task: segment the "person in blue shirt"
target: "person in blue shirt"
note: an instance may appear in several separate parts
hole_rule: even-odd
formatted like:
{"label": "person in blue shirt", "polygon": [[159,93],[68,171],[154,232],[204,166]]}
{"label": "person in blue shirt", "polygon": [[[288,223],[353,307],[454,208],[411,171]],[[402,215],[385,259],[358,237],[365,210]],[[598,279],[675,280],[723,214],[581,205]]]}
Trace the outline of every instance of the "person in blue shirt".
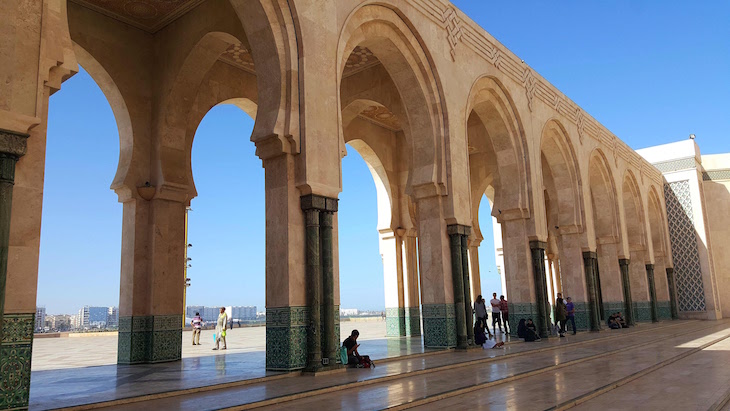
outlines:
{"label": "person in blue shirt", "polygon": [[567,314],[566,321],[566,325],[569,321],[572,327],[573,333],[574,336],[576,334],[576,330],[574,314],[575,314],[575,308],[571,297],[567,297],[566,300],[567,301],[566,306]]}

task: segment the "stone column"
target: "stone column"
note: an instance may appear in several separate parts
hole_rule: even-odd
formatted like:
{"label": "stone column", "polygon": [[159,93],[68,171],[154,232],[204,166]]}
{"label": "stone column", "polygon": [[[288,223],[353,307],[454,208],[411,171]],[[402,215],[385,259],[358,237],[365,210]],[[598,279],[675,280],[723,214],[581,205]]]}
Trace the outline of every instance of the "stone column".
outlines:
{"label": "stone column", "polygon": [[403,272],[402,271],[402,251],[401,242],[396,233],[389,229],[380,230],[380,250],[383,266],[385,301],[386,325],[386,337],[400,337],[406,334],[405,320]]}
{"label": "stone column", "polygon": [[[16,162],[26,153],[28,135],[0,130],[0,340],[5,341],[7,335],[13,330],[4,324],[3,319],[5,300],[9,246],[13,188],[15,181]],[[3,380],[7,377],[3,375]]]}
{"label": "stone column", "polygon": [[416,236],[415,230],[410,230],[406,232],[404,240],[403,248],[405,256],[405,262],[404,266],[405,270],[404,277],[406,285],[405,290],[405,315],[406,335],[410,337],[421,336],[421,329],[419,283]]}
{"label": "stone column", "polygon": [[[536,287],[534,282],[532,254],[527,237],[526,220],[522,219],[503,220],[500,225],[502,232],[504,264],[504,278],[507,298],[509,302],[509,328],[512,335],[516,336],[517,326],[520,319],[535,318],[539,317],[535,293]],[[486,300],[490,298],[485,295]]]}
{"label": "stone column", "polygon": [[466,234],[461,234],[461,254],[462,270],[464,290],[464,302],[468,342],[471,346],[474,342],[473,313],[473,307],[471,301],[471,284],[469,272],[468,247],[468,238],[470,231],[470,227],[464,227],[464,231]]}
{"label": "stone column", "polygon": [[629,275],[630,260],[621,258],[619,261],[623,289],[624,307],[625,317],[627,324],[631,326],[635,325],[634,315],[633,310],[633,304],[631,292],[630,273]]}
{"label": "stone column", "polygon": [[532,255],[533,280],[535,289],[537,317],[537,326],[538,332],[541,338],[547,338],[549,335],[549,302],[548,298],[545,268],[545,250],[547,243],[540,241],[530,241],[530,247]]}
{"label": "stone column", "polygon": [[478,295],[482,295],[479,262],[479,240],[469,240],[469,261],[471,284],[471,297],[470,301],[473,303]]}
{"label": "stone column", "polygon": [[651,318],[652,322],[659,322],[658,313],[658,309],[657,304],[655,283],[654,274],[654,264],[646,264],[646,268],[648,284],[649,285]]}
{"label": "stone column", "polygon": [[674,271],[672,267],[666,268],[668,287],[669,287],[670,301],[670,307],[671,315],[672,319],[678,319],[678,312],[676,300],[676,291],[674,277]]}
{"label": "stone column", "polygon": [[583,235],[576,233],[562,233],[559,238],[558,242],[559,252],[559,263],[554,265],[557,274],[560,278],[559,283],[562,283],[562,290],[564,297],[571,297],[575,307],[575,316],[576,328],[579,330],[590,330],[590,304],[586,279],[582,247],[583,239]]}
{"label": "stone column", "polygon": [[301,197],[301,208],[305,212],[306,228],[306,278],[307,298],[309,314],[309,327],[307,331],[307,357],[306,372],[316,372],[322,368],[322,360],[327,357],[329,366],[336,366],[334,350],[336,349],[335,335],[336,323],[334,296],[334,272],[332,252],[332,237],[333,215],[337,210],[337,199],[310,194]]}
{"label": "stone column", "polygon": [[467,324],[465,308],[465,287],[463,275],[462,253],[461,249],[463,230],[464,226],[458,225],[449,225],[447,230],[450,240],[451,264],[456,324],[456,335],[457,349],[466,349],[468,345]]}
{"label": "stone column", "polygon": [[335,333],[335,312],[334,283],[333,248],[333,214],[336,209],[337,203],[335,200],[334,204],[335,210],[326,210],[320,213],[320,229],[321,245],[320,249],[322,268],[322,290],[323,294],[322,302],[323,306],[322,310],[323,334],[323,358],[328,358],[328,365],[336,365],[336,351],[338,344]]}
{"label": "stone column", "polygon": [[597,256],[596,252],[588,251],[587,252],[583,252],[586,286],[588,297],[588,312],[590,327],[590,331],[601,331],[598,301],[596,278]]}

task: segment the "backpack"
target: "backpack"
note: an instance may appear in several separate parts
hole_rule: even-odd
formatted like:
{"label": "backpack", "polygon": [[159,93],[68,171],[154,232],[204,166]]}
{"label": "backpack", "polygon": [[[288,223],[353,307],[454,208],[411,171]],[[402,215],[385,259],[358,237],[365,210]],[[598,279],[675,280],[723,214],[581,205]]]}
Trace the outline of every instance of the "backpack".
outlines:
{"label": "backpack", "polygon": [[371,361],[369,356],[365,355],[360,357],[360,363],[358,364],[358,368],[370,368],[375,366],[373,362]]}
{"label": "backpack", "polygon": [[343,346],[341,346],[337,349],[336,353],[338,360],[339,358],[340,363],[344,365],[348,364],[347,348]]}

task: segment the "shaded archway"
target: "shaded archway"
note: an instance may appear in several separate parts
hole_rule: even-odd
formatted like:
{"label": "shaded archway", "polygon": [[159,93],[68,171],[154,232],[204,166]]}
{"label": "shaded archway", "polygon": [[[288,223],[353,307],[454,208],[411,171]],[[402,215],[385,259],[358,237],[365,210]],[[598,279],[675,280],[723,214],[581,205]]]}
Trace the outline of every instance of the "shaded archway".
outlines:
{"label": "shaded archway", "polygon": [[[655,290],[655,304],[657,320],[664,319],[671,319],[671,313],[668,283],[666,275],[667,260],[666,262],[668,248],[666,242],[666,219],[662,210],[664,209],[656,187],[652,185],[649,190],[648,195],[648,214],[654,260],[652,265],[647,259],[647,274],[653,277]],[[650,277],[650,286],[652,286]]]}
{"label": "shaded archway", "polygon": [[650,298],[645,266],[647,249],[647,244],[645,216],[641,193],[633,171],[627,170],[624,177],[622,187],[622,194],[624,213],[624,221],[629,249],[629,259],[621,264],[628,264],[628,272],[630,287],[630,294],[633,305],[634,321],[651,321],[649,306]]}
{"label": "shaded archway", "polygon": [[[347,17],[338,46],[337,56],[341,131],[340,151],[344,154],[345,142],[353,138],[346,135],[353,126],[352,121],[355,117],[364,118],[396,136],[386,143],[386,154],[397,166],[394,176],[390,178],[393,220],[390,229],[394,237],[393,251],[403,282],[399,281],[392,294],[397,295],[398,307],[389,307],[386,299],[386,312],[393,311],[389,317],[398,318],[398,335],[420,333],[419,301],[439,307],[444,314],[424,322],[425,345],[437,347],[455,346],[455,333],[443,333],[444,326],[450,328],[453,320],[447,318],[444,304],[452,293],[452,282],[445,280],[446,260],[436,253],[447,241],[441,196],[446,194],[447,179],[444,156],[448,134],[438,81],[431,67],[430,58],[410,23],[396,9],[370,4],[357,8]],[[420,260],[421,284],[419,296],[417,260]],[[416,230],[421,240],[416,249]],[[378,152],[379,146],[370,144],[371,148]],[[417,225],[412,219],[413,214],[417,216]],[[385,89],[383,84],[393,84]]]}
{"label": "shaded archway", "polygon": [[588,171],[591,202],[591,214],[596,240],[596,250],[598,263],[597,284],[600,315],[602,321],[606,320],[610,314],[624,310],[624,298],[619,265],[618,250],[620,242],[619,232],[617,199],[611,169],[602,150],[596,148],[591,155],[589,162]]}

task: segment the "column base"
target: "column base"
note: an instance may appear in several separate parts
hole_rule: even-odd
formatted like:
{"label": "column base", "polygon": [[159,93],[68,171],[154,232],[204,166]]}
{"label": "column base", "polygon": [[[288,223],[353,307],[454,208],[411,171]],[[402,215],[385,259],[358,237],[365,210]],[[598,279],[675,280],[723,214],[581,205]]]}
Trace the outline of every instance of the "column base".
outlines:
{"label": "column base", "polygon": [[406,335],[405,308],[394,307],[385,309],[386,317],[386,337],[401,337]]}
{"label": "column base", "polygon": [[454,304],[423,304],[422,308],[423,312],[423,324],[424,346],[427,348],[449,348],[456,347],[457,343],[456,332],[456,316]]}
{"label": "column base", "polygon": [[670,301],[658,301],[657,304],[658,318],[661,320],[671,320],[672,318],[671,309],[671,305]]}
{"label": "column base", "polygon": [[[309,313],[308,307],[296,306],[292,307],[266,308],[266,370],[287,371],[306,368],[307,362],[307,325]],[[336,318],[339,319],[339,310],[336,310]]]}
{"label": "column base", "polygon": [[421,336],[421,318],[420,311],[419,307],[407,307],[406,309],[405,322],[406,336],[410,337],[414,337]]}
{"label": "column base", "polygon": [[634,301],[634,308],[635,318],[637,322],[652,322],[651,311],[651,302],[647,301]]}
{"label": "column base", "polygon": [[27,409],[29,402],[29,396],[31,373],[32,343],[35,323],[35,312],[25,314],[5,314],[3,318],[3,336],[0,349],[0,397],[0,409]]}
{"label": "column base", "polygon": [[[516,303],[508,302],[509,309],[508,322],[510,335],[517,338],[517,331],[519,322],[522,318],[526,320],[532,318],[534,323],[538,317],[537,305],[533,303]],[[487,326],[491,327],[493,314],[488,307],[488,315]]]}
{"label": "column base", "polygon": [[181,315],[157,315],[155,316],[124,316],[119,318],[118,355],[118,364],[134,364],[167,362],[180,360],[182,351],[182,320]]}

